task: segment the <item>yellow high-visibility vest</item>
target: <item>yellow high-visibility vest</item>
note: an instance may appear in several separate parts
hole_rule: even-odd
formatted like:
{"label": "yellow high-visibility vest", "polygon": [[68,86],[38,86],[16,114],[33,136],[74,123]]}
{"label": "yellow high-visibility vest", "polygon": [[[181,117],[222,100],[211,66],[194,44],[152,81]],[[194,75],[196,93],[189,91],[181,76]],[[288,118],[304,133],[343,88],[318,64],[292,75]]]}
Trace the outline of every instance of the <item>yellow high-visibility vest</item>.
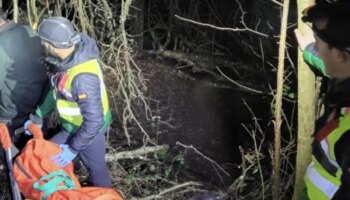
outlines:
{"label": "yellow high-visibility vest", "polygon": [[67,71],[67,76],[63,87],[61,93],[67,98],[62,98],[61,99],[59,95],[56,100],[56,106],[58,110],[63,128],[68,132],[74,132],[82,125],[83,121],[83,117],[81,113],[80,109],[77,103],[71,98],[72,96],[71,91],[72,87],[72,83],[75,77],[80,74],[85,73],[93,74],[99,77],[100,83],[101,98],[103,110],[104,120],[104,126],[100,128],[104,128],[108,126],[111,120],[111,114],[109,108],[108,99],[105,85],[104,84],[102,71],[98,62],[95,58],[94,60],[90,60],[73,67]]}
{"label": "yellow high-visibility vest", "polygon": [[335,145],[342,135],[347,132],[350,128],[350,113],[346,113],[345,115],[338,118],[338,126],[328,134],[328,136],[321,140],[319,144],[322,149],[323,153],[322,153],[329,164],[332,165],[335,170],[334,173],[331,173],[325,169],[324,165],[320,161],[316,159],[315,155],[312,156],[312,161],[307,170],[305,178],[304,178],[307,190],[308,196],[310,200],[329,200],[333,197],[340,187],[341,183],[342,170],[336,160],[335,153]]}

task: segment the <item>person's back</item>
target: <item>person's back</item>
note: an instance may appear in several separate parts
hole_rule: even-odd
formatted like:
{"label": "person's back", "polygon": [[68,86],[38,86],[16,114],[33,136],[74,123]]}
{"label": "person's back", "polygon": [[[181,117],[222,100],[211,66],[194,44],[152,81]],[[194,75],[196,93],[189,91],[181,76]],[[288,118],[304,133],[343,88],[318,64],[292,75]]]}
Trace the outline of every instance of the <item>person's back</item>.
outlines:
{"label": "person's back", "polygon": [[46,71],[45,67],[41,64],[40,59],[44,58],[44,50],[41,44],[40,39],[32,29],[28,26],[8,22],[0,27],[0,121],[9,124],[12,129],[22,125],[24,121],[28,118],[29,114],[33,113],[40,99],[47,80]]}

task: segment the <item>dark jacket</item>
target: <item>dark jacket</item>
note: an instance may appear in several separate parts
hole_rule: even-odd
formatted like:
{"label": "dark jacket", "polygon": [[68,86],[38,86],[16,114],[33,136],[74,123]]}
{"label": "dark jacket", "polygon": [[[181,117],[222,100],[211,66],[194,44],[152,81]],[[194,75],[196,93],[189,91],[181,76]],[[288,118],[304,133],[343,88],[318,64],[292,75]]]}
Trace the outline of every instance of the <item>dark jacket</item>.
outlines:
{"label": "dark jacket", "polygon": [[[99,134],[100,129],[104,123],[103,107],[101,98],[100,81],[97,76],[89,73],[82,73],[75,77],[72,83],[72,98],[77,102],[83,117],[83,122],[80,128],[74,132],[72,138],[69,143],[70,149],[76,153],[81,150],[87,147],[97,134]],[[92,59],[97,59],[99,56],[99,52],[95,41],[85,34],[81,34],[81,41],[76,46],[74,53],[64,60],[58,63],[56,67],[56,71],[53,76],[53,83],[56,88],[60,80],[61,74],[73,67]],[[43,117],[53,109],[45,103],[35,112],[40,116]],[[86,94],[87,98],[81,99],[78,98],[79,94]],[[48,97],[46,102],[51,102],[50,105],[52,105],[52,97]]]}
{"label": "dark jacket", "polygon": [[44,51],[40,39],[32,29],[28,26],[26,26],[9,22],[0,29],[0,121],[3,122],[8,123],[15,128],[23,124],[23,123],[28,117],[30,113],[34,112],[36,106],[39,102],[44,88],[47,81],[46,70],[40,61],[44,56]]}

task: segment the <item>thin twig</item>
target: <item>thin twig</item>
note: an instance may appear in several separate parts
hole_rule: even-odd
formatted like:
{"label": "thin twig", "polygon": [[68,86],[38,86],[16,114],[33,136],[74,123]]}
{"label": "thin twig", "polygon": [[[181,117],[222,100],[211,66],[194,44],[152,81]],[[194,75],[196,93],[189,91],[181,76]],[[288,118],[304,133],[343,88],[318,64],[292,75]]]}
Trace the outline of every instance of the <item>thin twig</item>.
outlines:
{"label": "thin twig", "polygon": [[[264,134],[253,111],[252,110],[245,100],[244,101],[243,99],[244,103],[253,117],[254,119],[254,123],[258,130],[261,134],[263,136],[261,140],[259,141],[259,145],[258,147],[257,140],[255,131],[256,130],[252,131],[251,135],[254,143],[254,151],[256,155],[258,168],[261,182],[262,192],[262,199],[264,200],[265,198],[265,188],[264,181],[261,164],[260,161],[261,148],[265,138],[264,139]],[[248,131],[247,127],[246,130]]]}
{"label": "thin twig", "polygon": [[176,142],[176,145],[178,145],[187,149],[191,149],[196,153],[201,156],[205,159],[212,163],[214,165],[219,169],[220,169],[220,171],[224,173],[226,176],[231,177],[229,173],[224,170],[218,163],[202,153],[196,148],[192,145],[185,145],[179,142]]}
{"label": "thin twig", "polygon": [[256,90],[242,85],[235,81],[230,78],[221,71],[219,67],[216,67],[216,68],[222,76],[234,84],[249,91],[260,94],[264,94],[262,93],[264,92]]}
{"label": "thin twig", "polygon": [[282,6],[284,5],[276,0],[272,0],[270,1],[276,4],[277,5]]}
{"label": "thin twig", "polygon": [[219,30],[227,31],[238,32],[250,32],[258,35],[263,37],[267,37],[269,36],[265,34],[254,30],[246,27],[244,28],[235,28],[219,27],[211,24],[199,22],[189,19],[176,15],[175,16],[175,17],[181,20],[194,24],[207,27],[213,28]]}
{"label": "thin twig", "polygon": [[172,187],[164,190],[157,194],[149,196],[144,198],[136,199],[134,200],[146,200],[159,199],[163,198],[163,194],[164,195],[171,192],[178,190],[185,187],[195,186],[199,187],[203,185],[201,184],[196,182],[188,181],[190,182],[186,182]]}

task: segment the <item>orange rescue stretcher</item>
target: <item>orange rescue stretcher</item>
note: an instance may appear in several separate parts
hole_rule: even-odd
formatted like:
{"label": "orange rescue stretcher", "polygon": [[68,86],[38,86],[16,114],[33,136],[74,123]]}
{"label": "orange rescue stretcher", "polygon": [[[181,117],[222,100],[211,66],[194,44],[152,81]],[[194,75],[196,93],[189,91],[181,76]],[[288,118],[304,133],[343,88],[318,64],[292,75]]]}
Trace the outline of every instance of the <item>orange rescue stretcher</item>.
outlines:
{"label": "orange rescue stretcher", "polygon": [[74,173],[72,162],[64,167],[59,167],[51,159],[52,156],[61,152],[61,148],[56,144],[44,139],[41,128],[33,124],[29,125],[28,129],[34,137],[28,141],[26,145],[12,163],[11,147],[12,145],[11,139],[6,125],[0,122],[0,142],[6,153],[6,157],[11,185],[13,200],[21,200],[22,198],[21,193],[25,199],[44,200],[123,200],[120,194],[114,190],[109,188],[93,187],[82,187]]}

